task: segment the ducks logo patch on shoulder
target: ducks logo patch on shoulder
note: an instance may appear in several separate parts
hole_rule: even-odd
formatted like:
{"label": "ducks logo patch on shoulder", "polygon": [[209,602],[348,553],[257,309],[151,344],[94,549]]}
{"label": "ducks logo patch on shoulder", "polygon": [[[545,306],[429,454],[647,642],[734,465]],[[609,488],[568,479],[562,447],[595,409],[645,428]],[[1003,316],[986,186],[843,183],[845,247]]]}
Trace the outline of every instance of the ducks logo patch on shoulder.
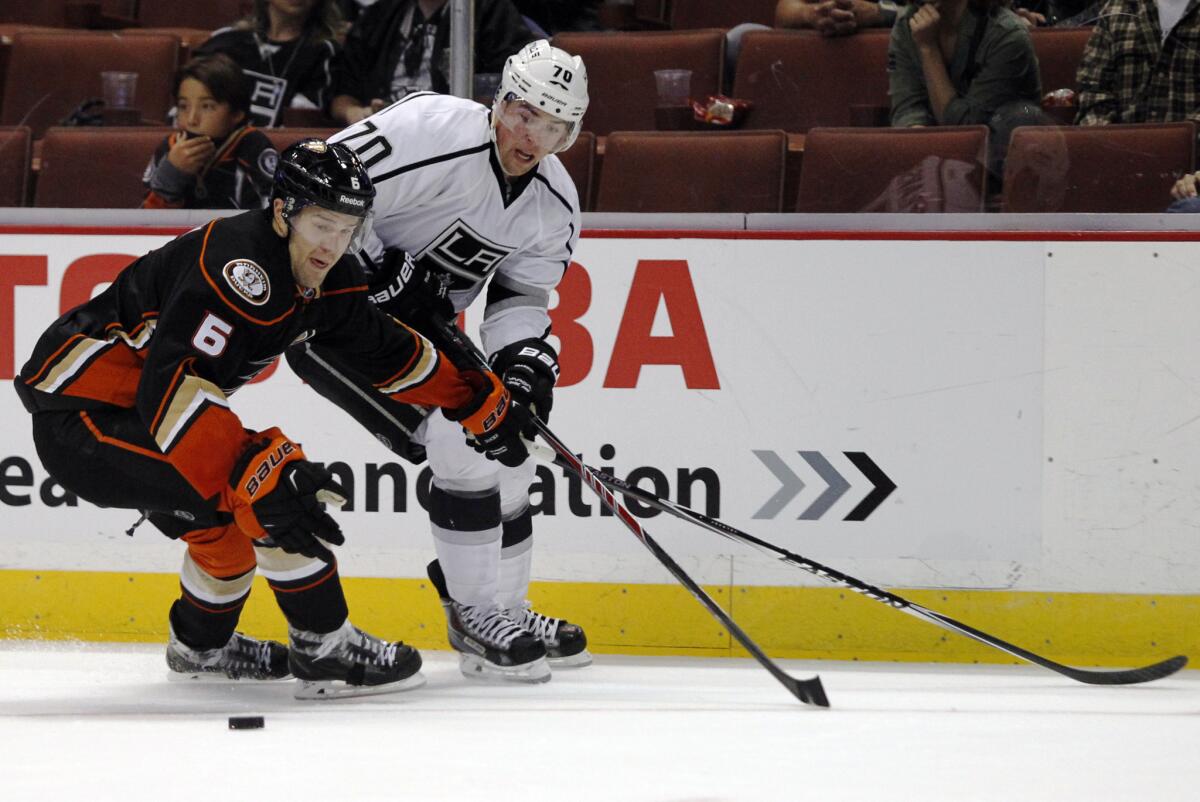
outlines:
{"label": "ducks logo patch on shoulder", "polygon": [[265,271],[253,261],[246,259],[236,259],[227,263],[222,270],[224,278],[237,294],[253,305],[260,306],[266,303],[270,296],[270,286],[268,277]]}

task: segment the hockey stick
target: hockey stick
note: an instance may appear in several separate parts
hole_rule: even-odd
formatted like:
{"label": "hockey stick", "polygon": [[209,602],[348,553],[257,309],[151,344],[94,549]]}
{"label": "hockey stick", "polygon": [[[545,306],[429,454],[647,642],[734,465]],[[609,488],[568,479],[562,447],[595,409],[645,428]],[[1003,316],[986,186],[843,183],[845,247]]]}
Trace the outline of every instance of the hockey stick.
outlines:
{"label": "hockey stick", "polygon": [[[574,472],[597,496],[600,500],[655,557],[726,629],[761,665],[795,697],[803,703],[826,708],[830,706],[819,676],[808,679],[798,679],[784,672],[675,561],[601,482],[592,470],[573,454],[548,428],[540,419],[533,417],[533,422],[538,432],[554,450],[563,464]],[[450,321],[441,325],[443,335],[462,353],[484,370],[491,370],[485,359],[472,342]]]}
{"label": "hockey stick", "polygon": [[[920,619],[973,639],[1082,683],[1098,685],[1123,685],[1149,682],[1172,675],[1186,666],[1189,658],[1179,655],[1144,667],[1121,670],[1091,670],[1067,666],[1041,656],[891,593],[753,536],[716,519],[644,490],[597,469],[582,466],[598,481],[610,489],[697,525],[736,542],[748,543],[780,557],[782,561],[796,566],[835,585],[848,589]],[[557,465],[575,470],[575,466],[559,452],[552,461]]]}

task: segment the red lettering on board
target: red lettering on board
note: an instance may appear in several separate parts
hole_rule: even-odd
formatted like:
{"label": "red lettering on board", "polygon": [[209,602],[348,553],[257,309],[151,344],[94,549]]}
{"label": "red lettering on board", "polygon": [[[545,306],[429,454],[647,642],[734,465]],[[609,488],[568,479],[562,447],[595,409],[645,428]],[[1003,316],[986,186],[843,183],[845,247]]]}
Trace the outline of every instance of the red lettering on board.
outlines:
{"label": "red lettering on board", "polygon": [[558,304],[549,310],[552,332],[559,340],[560,374],[556,386],[563,387],[579,383],[587,376],[592,367],[594,354],[593,342],[589,332],[578,320],[590,308],[592,293],[590,277],[585,267],[573,261],[557,288]]}
{"label": "red lettering on board", "polygon": [[[15,376],[15,287],[20,286],[43,286],[47,284],[47,271],[48,257],[43,255],[1,255],[0,260],[0,379],[9,380]],[[41,330],[42,322],[38,321],[36,325]]]}
{"label": "red lettering on board", "polygon": [[[719,382],[693,283],[685,260],[639,260],[620,325],[603,387],[636,388],[643,365],[679,365],[688,389],[719,389]],[[652,336],[651,332],[660,300],[669,318],[672,332],[670,336]]]}
{"label": "red lettering on board", "polygon": [[76,259],[65,269],[60,290],[60,314],[90,300],[96,287],[113,281],[121,270],[138,258],[127,254],[93,254]]}

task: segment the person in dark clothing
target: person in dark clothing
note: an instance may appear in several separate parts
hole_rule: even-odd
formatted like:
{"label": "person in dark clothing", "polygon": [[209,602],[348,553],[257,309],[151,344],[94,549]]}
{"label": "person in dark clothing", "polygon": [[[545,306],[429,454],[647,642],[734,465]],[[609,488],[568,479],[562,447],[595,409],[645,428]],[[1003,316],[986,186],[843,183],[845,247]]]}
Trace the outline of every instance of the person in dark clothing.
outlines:
{"label": "person in dark clothing", "polygon": [[240,67],[223,53],[192,59],[180,69],[176,82],[176,129],[161,142],[142,176],[149,192],[141,205],[145,208],[186,208],[239,209],[266,207],[278,154],[265,134],[246,123],[250,104],[249,85]]}
{"label": "person in dark clothing", "polygon": [[332,97],[336,59],[339,49],[336,39],[341,25],[341,15],[335,0],[255,0],[253,13],[235,25],[218,30],[194,51],[195,55],[226,54],[242,67],[251,85],[250,120],[259,128],[281,125],[284,110],[292,106],[327,111]]}
{"label": "person in dark clothing", "polygon": [[[43,333],[13,384],[32,421],[34,444],[47,471],[65,488],[98,506],[137,510],[165,535],[188,544],[181,572],[181,595],[170,608],[167,659],[172,678],[301,679],[296,697],[316,699],[403,690],[422,684],[420,655],[410,647],[371,636],[351,625],[332,546],[345,540],[324,504],[341,505],[348,492],[277,427],[250,431],[230,406],[230,397],[299,340],[323,343],[368,376],[387,404],[431,404],[472,435],[474,446],[516,465],[527,456],[518,434],[529,420],[494,373],[456,369],[427,339],[377,309],[367,298],[366,281],[352,256],[368,229],[376,190],[360,160],[345,146],[307,138],[285,150],[272,188],[271,208],[217,219],[132,262],[101,294],[64,314]],[[289,625],[290,648],[234,632],[257,568],[262,570]]]}
{"label": "person in dark clothing", "polygon": [[[333,118],[347,124],[353,124],[412,92],[426,90],[445,93],[449,90],[448,62],[450,26],[446,0],[378,0],[364,11],[349,31],[344,47],[336,92],[331,108]],[[510,54],[537,38],[524,23],[512,0],[475,0],[475,73],[499,73]]]}
{"label": "person in dark clothing", "polygon": [[601,29],[598,17],[599,0],[514,0],[515,5],[522,15],[535,23],[551,36],[564,31],[595,31]]}

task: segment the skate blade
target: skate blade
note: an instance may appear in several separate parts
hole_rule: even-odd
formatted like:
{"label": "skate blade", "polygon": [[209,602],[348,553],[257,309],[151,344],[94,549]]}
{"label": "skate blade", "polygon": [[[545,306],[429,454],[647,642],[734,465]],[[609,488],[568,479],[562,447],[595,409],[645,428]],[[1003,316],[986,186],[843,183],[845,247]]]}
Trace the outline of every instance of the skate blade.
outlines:
{"label": "skate blade", "polygon": [[528,684],[547,683],[551,678],[550,667],[545,657],[518,666],[506,667],[487,662],[481,657],[460,653],[460,670],[465,677],[476,681],[503,683],[512,682]]}
{"label": "skate blade", "polygon": [[222,684],[251,682],[256,683],[276,683],[290,681],[294,678],[289,674],[283,677],[258,679],[244,676],[237,678],[230,677],[222,672],[209,672],[205,671],[189,672],[181,672],[169,670],[167,676],[168,682],[182,682],[216,683]]}
{"label": "skate blade", "polygon": [[376,695],[407,691],[421,687],[427,682],[423,674],[418,672],[408,677],[395,682],[377,685],[351,685],[342,681],[332,680],[313,681],[299,680],[294,698],[302,700],[323,700]]}
{"label": "skate blade", "polygon": [[548,656],[547,661],[552,669],[570,669],[586,667],[592,664],[593,660],[593,656],[588,650],[584,650],[576,654],[568,656]]}

